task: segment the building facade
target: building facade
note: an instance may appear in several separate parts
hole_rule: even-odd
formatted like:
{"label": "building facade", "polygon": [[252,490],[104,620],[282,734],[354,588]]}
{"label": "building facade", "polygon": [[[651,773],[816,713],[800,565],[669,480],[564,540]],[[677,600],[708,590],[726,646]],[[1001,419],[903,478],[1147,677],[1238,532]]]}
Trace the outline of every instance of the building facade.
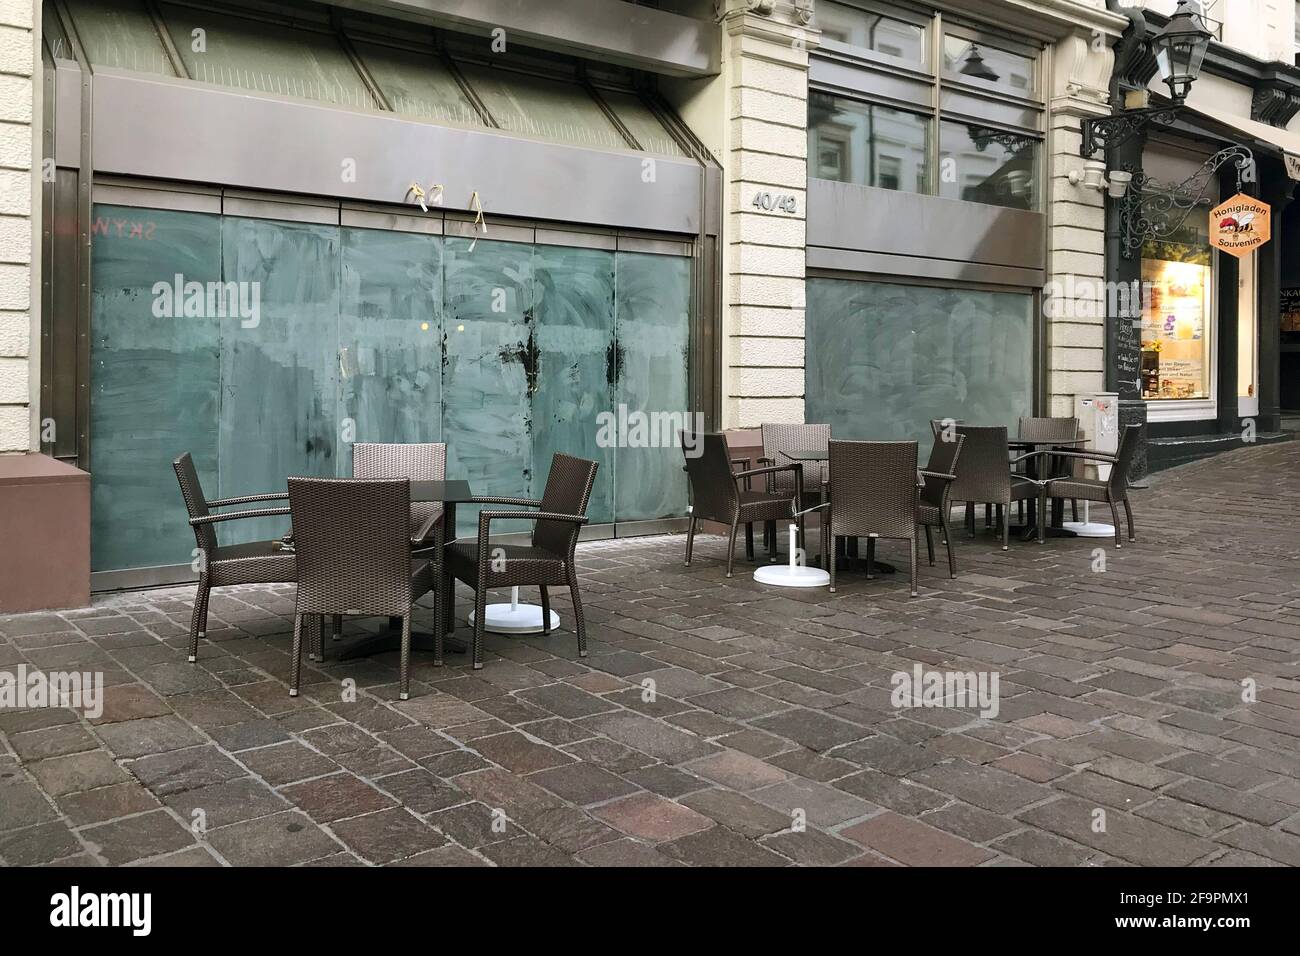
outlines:
{"label": "building facade", "polygon": [[[294,0],[0,0],[0,453],[37,453],[90,474],[90,560],[96,588],[187,579],[192,551],[169,463],[190,450],[212,498],[268,491],[290,474],[348,475],[353,441],[447,441],[450,471],[492,494],[535,495],[554,450],[601,461],[590,534],[636,534],[678,528],[687,502],[674,435],[684,426],[748,430],[764,422],[828,421],[841,438],[925,438],[934,417],[1009,425],[1024,415],[1073,415],[1078,396],[1117,391],[1128,419],[1146,422],[1157,462],[1218,448],[1250,418],[1267,438],[1297,387],[1288,335],[1300,336],[1300,291],[1289,213],[1289,136],[1296,136],[1295,12],[1291,3],[1221,0],[1216,40],[1183,119],[1110,158],[1164,183],[1229,144],[1250,140],[1261,178],[1249,188],[1276,209],[1274,243],[1240,268],[1182,233],[1183,246],[1116,253],[1122,204],[1083,178],[1082,129],[1160,83],[1132,40],[1158,30],[1173,4],[1143,14],[1113,0],[653,0],[570,0],[523,12],[510,0],[328,3]],[[1155,313],[1121,344],[1111,290],[1133,278],[1184,296],[1165,346]],[[1149,395],[1124,370],[1154,350],[1165,360]],[[1198,321],[1183,280],[1205,264]],[[1221,170],[1205,195],[1233,195]],[[602,425],[640,439],[605,442]]]}

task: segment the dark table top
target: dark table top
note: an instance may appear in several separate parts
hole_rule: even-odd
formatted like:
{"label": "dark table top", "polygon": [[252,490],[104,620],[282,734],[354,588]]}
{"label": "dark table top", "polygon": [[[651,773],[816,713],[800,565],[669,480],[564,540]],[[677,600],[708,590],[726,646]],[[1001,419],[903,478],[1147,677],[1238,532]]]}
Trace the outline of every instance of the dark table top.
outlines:
{"label": "dark table top", "polygon": [[780,457],[784,457],[797,461],[825,461],[829,459],[829,452],[825,449],[793,449],[778,452],[778,465],[780,462]]}
{"label": "dark table top", "polygon": [[1074,447],[1086,444],[1087,438],[1078,438],[1074,439],[1053,439],[1035,440],[1015,439],[1008,442],[1009,448],[1016,450],[1033,450],[1045,447]]}
{"label": "dark table top", "polygon": [[421,502],[465,503],[471,501],[474,495],[468,482],[463,480],[434,481],[430,480],[413,480],[410,484],[411,501]]}

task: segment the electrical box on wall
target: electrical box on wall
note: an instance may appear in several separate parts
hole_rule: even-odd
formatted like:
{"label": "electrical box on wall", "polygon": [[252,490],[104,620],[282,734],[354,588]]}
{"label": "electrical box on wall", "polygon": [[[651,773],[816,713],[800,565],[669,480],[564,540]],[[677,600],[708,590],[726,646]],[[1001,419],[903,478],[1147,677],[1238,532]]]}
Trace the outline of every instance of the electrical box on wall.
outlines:
{"label": "electrical box on wall", "polygon": [[[1075,396],[1075,416],[1078,420],[1091,449],[1102,453],[1115,454],[1118,449],[1118,394],[1113,392],[1088,393]],[[1110,468],[1109,464],[1096,464],[1098,477],[1104,480],[1109,476]]]}

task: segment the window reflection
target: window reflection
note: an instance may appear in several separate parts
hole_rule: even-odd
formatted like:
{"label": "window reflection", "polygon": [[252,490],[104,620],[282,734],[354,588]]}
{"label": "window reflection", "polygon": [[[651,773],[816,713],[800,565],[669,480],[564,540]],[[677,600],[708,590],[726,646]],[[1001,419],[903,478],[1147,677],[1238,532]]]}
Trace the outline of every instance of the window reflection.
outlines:
{"label": "window reflection", "polygon": [[944,34],[944,70],[976,84],[1023,96],[1030,96],[1036,92],[1035,72],[1036,59],[975,42],[960,36]]}
{"label": "window reflection", "polygon": [[834,41],[903,59],[913,64],[924,65],[927,59],[924,27],[874,12],[831,2],[822,2],[817,5],[817,24],[821,31],[821,39]]}
{"label": "window reflection", "polygon": [[923,115],[814,92],[810,98],[809,137],[810,175],[819,178],[917,193],[929,193],[927,157],[931,120]]}
{"label": "window reflection", "polygon": [[945,120],[941,125],[940,142],[940,195],[945,197],[1027,210],[1038,209],[1040,141],[1033,137]]}

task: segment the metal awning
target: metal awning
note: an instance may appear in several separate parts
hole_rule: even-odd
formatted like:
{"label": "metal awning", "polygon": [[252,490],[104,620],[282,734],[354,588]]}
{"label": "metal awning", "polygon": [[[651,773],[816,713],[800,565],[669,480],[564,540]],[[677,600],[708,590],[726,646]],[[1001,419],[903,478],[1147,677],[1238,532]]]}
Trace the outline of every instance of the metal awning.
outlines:
{"label": "metal awning", "polygon": [[1300,181],[1300,133],[1272,126],[1262,122],[1203,107],[1188,108],[1189,113],[1207,121],[1213,126],[1224,129],[1232,138],[1246,141],[1241,144],[1261,148],[1266,152],[1281,156],[1291,179]]}

